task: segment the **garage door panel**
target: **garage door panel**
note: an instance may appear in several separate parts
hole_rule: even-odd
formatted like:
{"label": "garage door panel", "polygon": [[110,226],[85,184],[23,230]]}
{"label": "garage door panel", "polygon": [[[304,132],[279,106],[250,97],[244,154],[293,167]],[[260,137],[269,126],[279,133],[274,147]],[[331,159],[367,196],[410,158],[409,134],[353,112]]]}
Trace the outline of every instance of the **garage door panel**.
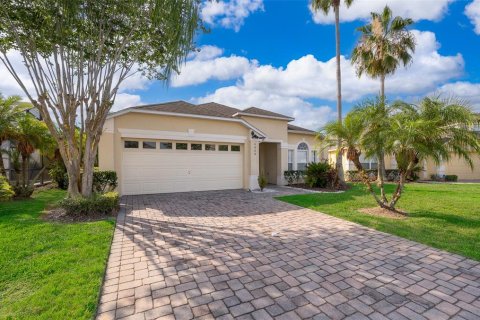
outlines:
{"label": "garage door panel", "polygon": [[123,153],[123,165],[122,190],[123,194],[141,194],[211,190],[230,189],[243,188],[243,152],[213,152],[188,150],[184,151],[152,151],[146,152],[138,150],[129,150]]}

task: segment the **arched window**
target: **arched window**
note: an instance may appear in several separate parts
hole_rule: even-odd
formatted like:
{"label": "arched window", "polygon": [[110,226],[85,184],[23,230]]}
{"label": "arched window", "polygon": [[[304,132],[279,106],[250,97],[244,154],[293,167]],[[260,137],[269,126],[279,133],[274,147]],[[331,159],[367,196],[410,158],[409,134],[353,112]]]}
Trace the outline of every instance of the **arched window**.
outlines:
{"label": "arched window", "polygon": [[309,149],[307,144],[303,142],[297,146],[297,170],[306,170],[306,168],[308,161],[308,151]]}

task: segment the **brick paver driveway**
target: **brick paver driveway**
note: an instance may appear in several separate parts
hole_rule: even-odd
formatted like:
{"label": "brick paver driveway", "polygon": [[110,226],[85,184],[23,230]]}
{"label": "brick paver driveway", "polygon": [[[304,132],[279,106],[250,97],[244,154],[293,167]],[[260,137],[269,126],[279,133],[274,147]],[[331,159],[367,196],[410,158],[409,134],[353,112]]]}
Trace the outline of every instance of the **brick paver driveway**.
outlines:
{"label": "brick paver driveway", "polygon": [[271,194],[255,194],[236,190],[231,191],[152,195],[123,197],[124,211],[119,218],[114,238],[98,313],[98,319],[124,318],[139,319],[209,319],[213,318],[232,319],[343,319],[480,319],[480,263],[316,212],[274,200]]}

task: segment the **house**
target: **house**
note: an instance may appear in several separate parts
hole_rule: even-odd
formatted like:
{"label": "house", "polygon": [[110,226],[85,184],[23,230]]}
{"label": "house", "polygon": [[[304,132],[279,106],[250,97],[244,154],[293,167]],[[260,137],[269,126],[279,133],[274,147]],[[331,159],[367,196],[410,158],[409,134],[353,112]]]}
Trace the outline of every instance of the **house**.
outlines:
{"label": "house", "polygon": [[258,175],[263,174],[270,184],[285,185],[285,180],[283,174],[285,170],[303,170],[309,162],[317,162],[324,158],[315,143],[315,132],[289,124],[294,118],[254,107],[241,110],[216,103],[208,103],[196,105],[182,101],[172,102],[128,108],[108,115],[99,144],[99,167],[104,170],[115,170],[119,178],[119,193],[126,195],[229,189],[258,189]]}
{"label": "house", "polygon": [[[423,170],[419,174],[420,180],[430,180],[432,176],[456,175],[460,181],[480,181],[480,155],[472,153],[471,157],[473,161],[473,170],[465,161],[456,156],[452,156],[449,161],[445,161],[437,165],[432,159],[426,159],[420,164]],[[378,164],[376,159],[369,159],[361,155],[360,160],[364,169],[377,169]],[[393,156],[387,155],[385,158],[385,166],[386,170],[398,168],[396,162]],[[356,171],[354,164],[346,159],[346,154],[344,154],[342,160],[344,172],[351,171]],[[328,152],[328,160],[333,166],[336,162],[336,149],[330,149]],[[480,135],[480,121],[471,129]]]}

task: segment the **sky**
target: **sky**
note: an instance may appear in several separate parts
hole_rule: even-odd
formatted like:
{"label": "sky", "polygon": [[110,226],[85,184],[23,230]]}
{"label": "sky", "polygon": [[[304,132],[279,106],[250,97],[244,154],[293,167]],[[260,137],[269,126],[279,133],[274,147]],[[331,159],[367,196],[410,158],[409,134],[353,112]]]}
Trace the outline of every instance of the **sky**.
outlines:
{"label": "sky", "polygon": [[[294,0],[216,0],[203,2],[200,14],[209,32],[198,34],[195,40],[198,51],[190,54],[179,75],[175,75],[168,84],[135,76],[123,84],[114,106],[115,111],[131,106],[179,100],[187,101],[195,104],[213,101],[242,109],[254,106],[295,117],[294,124],[317,130],[327,122],[336,118],[335,37],[332,14],[312,13],[308,1]],[[416,23],[410,28],[416,39],[416,47],[412,63],[406,68],[400,67],[394,75],[386,78],[386,94],[389,101],[402,99],[413,103],[428,95],[458,96],[469,101],[473,109],[480,112],[480,0],[355,0],[351,8],[341,7],[341,52],[344,113],[365,99],[373,97],[380,91],[380,81],[363,76],[359,79],[350,61],[351,53],[359,38],[359,33],[356,28],[367,23],[371,11],[380,12],[385,5],[389,5],[394,16],[411,17]],[[23,94],[0,66],[0,91],[4,94]]]}

